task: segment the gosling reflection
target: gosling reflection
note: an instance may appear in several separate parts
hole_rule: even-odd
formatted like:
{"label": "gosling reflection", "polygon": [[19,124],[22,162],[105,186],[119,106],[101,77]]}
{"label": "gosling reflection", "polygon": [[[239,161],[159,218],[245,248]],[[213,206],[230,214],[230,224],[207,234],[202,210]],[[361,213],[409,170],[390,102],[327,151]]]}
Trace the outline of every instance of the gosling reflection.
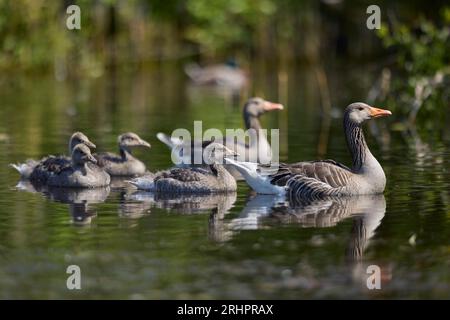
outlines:
{"label": "gosling reflection", "polygon": [[269,216],[274,206],[284,203],[284,197],[273,195],[251,194],[245,206],[238,217],[230,220],[224,220],[225,216],[219,212],[214,212],[210,215],[209,222],[209,238],[214,241],[223,242],[231,240],[234,234],[242,230],[255,230],[259,228],[264,228],[261,222],[263,218]]}
{"label": "gosling reflection", "polygon": [[132,199],[145,202],[152,203],[154,207],[176,212],[176,213],[189,214],[210,212],[215,210],[222,216],[232,208],[236,200],[236,194],[235,192],[223,194],[207,194],[203,195],[199,194],[195,195],[186,194],[186,195],[181,194],[159,193],[140,191],[136,191],[129,195],[127,199]]}
{"label": "gosling reflection", "polygon": [[89,208],[88,204],[86,203],[71,203],[73,204],[69,204],[69,212],[72,218],[71,222],[75,225],[82,226],[91,224],[93,218],[97,215],[95,211]]}
{"label": "gosling reflection", "polygon": [[119,205],[118,207],[119,217],[123,218],[134,219],[138,219],[150,214],[151,210],[152,202],[146,201],[142,201],[138,199],[134,196],[134,193],[127,190],[128,191],[121,191],[120,194]]}
{"label": "gosling reflection", "polygon": [[27,181],[20,181],[16,187],[18,189],[24,191],[35,193],[39,192],[52,201],[68,204],[72,223],[75,225],[89,225],[94,217],[96,216],[96,211],[89,206],[92,204],[101,203],[106,200],[110,192],[109,186],[105,187],[88,189],[52,187],[41,185],[34,185]]}
{"label": "gosling reflection", "polygon": [[152,201],[143,200],[138,197],[133,193],[134,189],[128,189],[124,190],[122,189],[119,193],[118,213],[119,219],[119,226],[127,228],[133,228],[139,225],[139,219],[149,215],[151,213]]}
{"label": "gosling reflection", "polygon": [[130,177],[112,176],[111,177],[110,186],[111,190],[115,191],[126,190],[130,188],[130,183],[128,182],[130,179]]}

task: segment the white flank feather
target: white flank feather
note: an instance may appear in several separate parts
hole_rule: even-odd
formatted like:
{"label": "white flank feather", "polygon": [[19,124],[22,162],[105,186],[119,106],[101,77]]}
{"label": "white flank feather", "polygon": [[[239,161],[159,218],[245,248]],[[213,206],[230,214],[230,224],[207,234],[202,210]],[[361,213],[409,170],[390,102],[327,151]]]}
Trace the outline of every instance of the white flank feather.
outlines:
{"label": "white flank feather", "polygon": [[152,191],[155,189],[154,180],[152,177],[147,177],[143,176],[145,177],[141,177],[133,179],[127,182],[135,186],[139,189],[141,190]]}
{"label": "white flank feather", "polygon": [[25,163],[14,164],[10,164],[10,166],[17,170],[20,174],[21,178],[26,179],[28,179],[31,174],[33,170],[36,165],[36,162],[30,160]]}
{"label": "white flank feather", "polygon": [[225,158],[226,163],[236,168],[241,174],[253,190],[260,194],[273,194],[284,195],[286,191],[285,192],[285,187],[282,187],[271,184],[269,176],[262,174],[258,172],[258,164],[250,162],[243,162],[228,158]]}
{"label": "white flank feather", "polygon": [[180,145],[184,142],[181,139],[169,136],[168,135],[161,132],[158,132],[156,136],[161,142],[165,144],[171,149],[178,145]]}

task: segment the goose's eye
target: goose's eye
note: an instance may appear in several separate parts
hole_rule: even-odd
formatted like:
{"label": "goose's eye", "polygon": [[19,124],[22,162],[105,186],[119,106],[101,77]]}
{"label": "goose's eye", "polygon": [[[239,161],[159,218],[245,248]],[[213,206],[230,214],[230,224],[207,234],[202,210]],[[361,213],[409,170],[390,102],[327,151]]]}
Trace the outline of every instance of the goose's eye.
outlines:
{"label": "goose's eye", "polygon": [[359,107],[358,110],[361,111],[365,108],[362,107]]}

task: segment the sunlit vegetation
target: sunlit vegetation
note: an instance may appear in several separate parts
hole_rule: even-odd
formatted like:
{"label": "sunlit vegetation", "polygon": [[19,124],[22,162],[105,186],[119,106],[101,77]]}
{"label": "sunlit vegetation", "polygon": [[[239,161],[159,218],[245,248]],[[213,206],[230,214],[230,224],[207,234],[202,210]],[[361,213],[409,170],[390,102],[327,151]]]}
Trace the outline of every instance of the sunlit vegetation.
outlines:
{"label": "sunlit vegetation", "polygon": [[396,22],[389,26],[385,24],[379,32],[379,36],[383,40],[383,44],[387,49],[391,49],[395,57],[395,61],[391,67],[394,71],[391,83],[390,92],[385,99],[388,104],[395,106],[397,112],[407,119],[410,124],[416,122],[425,123],[428,129],[436,128],[437,123],[443,124],[449,121],[448,115],[450,96],[450,88],[449,84],[450,76],[450,7],[440,11],[442,17],[437,23],[422,18],[412,25]]}

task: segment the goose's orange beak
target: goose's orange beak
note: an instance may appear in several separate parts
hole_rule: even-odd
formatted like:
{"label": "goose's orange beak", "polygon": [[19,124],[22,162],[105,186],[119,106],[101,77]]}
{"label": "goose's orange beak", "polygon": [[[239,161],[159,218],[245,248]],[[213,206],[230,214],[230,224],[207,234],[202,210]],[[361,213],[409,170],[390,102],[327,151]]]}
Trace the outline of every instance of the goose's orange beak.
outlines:
{"label": "goose's orange beak", "polygon": [[266,111],[279,110],[283,110],[284,108],[282,104],[270,102],[269,101],[265,101],[264,106],[264,110]]}
{"label": "goose's orange beak", "polygon": [[372,107],[370,109],[370,115],[374,118],[387,116],[392,115],[392,112],[388,110]]}

